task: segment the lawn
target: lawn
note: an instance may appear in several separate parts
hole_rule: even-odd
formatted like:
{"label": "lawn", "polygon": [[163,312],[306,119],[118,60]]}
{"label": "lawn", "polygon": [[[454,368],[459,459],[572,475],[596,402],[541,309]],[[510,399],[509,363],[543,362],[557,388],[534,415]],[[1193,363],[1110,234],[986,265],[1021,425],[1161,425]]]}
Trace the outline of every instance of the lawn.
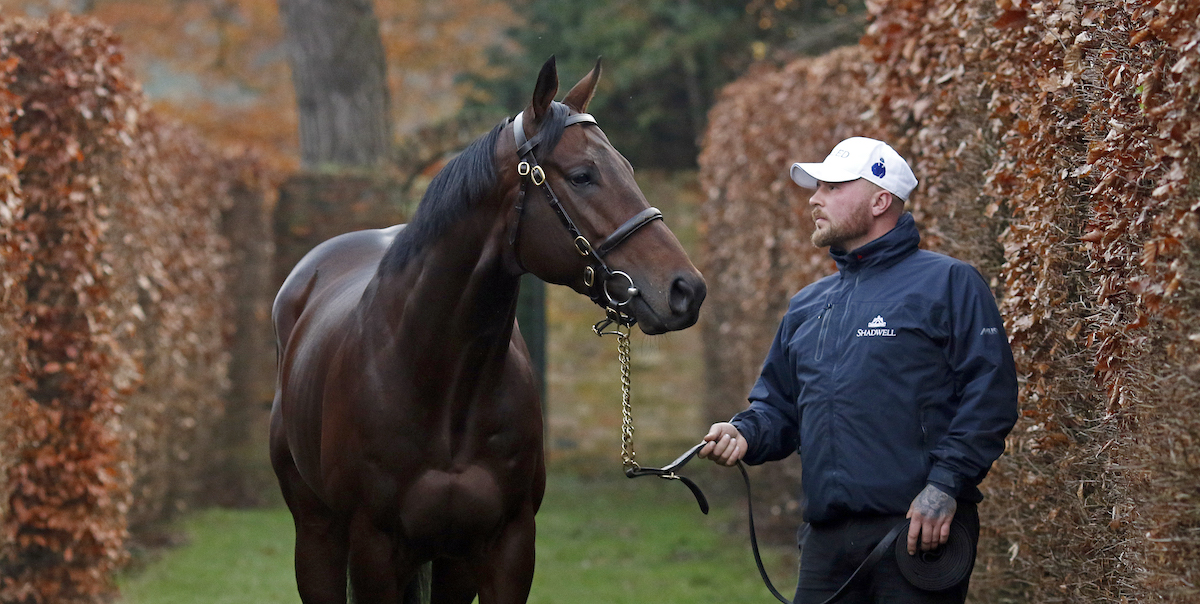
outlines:
{"label": "lawn", "polygon": [[[774,602],[759,580],[746,539],[729,529],[740,519],[740,501],[717,505],[709,518],[702,515],[685,487],[676,483],[651,479],[629,481],[614,471],[610,476],[584,478],[568,472],[552,472],[544,507],[538,516],[538,557],[530,603],[692,603],[718,601]],[[121,580],[122,604],[265,604],[298,602],[291,564],[293,531],[287,510],[277,508],[261,510],[209,510],[191,516],[175,529],[187,543],[154,554],[156,560]],[[773,549],[766,553],[777,584],[794,586],[794,555],[785,549]]]}

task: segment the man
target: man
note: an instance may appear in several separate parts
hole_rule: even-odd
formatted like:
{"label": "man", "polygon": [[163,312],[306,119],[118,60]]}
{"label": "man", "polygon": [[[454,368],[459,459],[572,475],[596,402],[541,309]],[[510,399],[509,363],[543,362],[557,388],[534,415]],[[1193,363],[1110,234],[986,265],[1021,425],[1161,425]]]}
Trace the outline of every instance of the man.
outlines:
{"label": "man", "polygon": [[[904,204],[918,182],[905,160],[884,142],[855,136],[839,143],[822,163],[794,163],[790,175],[799,186],[815,190],[809,202],[815,223],[813,245],[828,248],[840,271],[803,288],[791,300],[744,412],[711,427],[700,455],[725,465],[779,460],[799,450],[803,468],[804,521],[796,604],[821,604],[839,588],[890,529],[905,518],[912,519],[906,540],[909,553],[934,549],[948,540],[951,522],[957,515],[977,539],[979,527],[975,504],[983,498],[977,486],[1004,448],[1004,438],[1015,423],[1017,386],[1011,350],[992,293],[975,268],[943,255],[918,249],[919,233]],[[969,579],[943,592],[925,592],[907,583],[893,557],[887,556],[840,602],[964,602]]]}

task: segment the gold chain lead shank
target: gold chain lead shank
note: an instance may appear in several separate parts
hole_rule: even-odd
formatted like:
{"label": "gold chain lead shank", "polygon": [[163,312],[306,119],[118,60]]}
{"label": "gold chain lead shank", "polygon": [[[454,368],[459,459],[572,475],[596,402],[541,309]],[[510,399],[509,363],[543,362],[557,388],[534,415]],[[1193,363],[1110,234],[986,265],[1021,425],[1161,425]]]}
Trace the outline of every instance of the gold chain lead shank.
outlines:
{"label": "gold chain lead shank", "polygon": [[629,326],[615,320],[611,317],[596,324],[593,329],[598,336],[615,335],[617,339],[618,349],[618,358],[621,368],[622,412],[621,445],[621,453],[623,468],[627,473],[641,468],[636,460],[633,440],[634,426],[632,417]]}
{"label": "gold chain lead shank", "polygon": [[623,467],[626,471],[639,469],[633,443],[634,426],[632,416],[630,366],[630,349],[629,334],[618,331],[618,359],[621,365],[622,413],[622,457]]}

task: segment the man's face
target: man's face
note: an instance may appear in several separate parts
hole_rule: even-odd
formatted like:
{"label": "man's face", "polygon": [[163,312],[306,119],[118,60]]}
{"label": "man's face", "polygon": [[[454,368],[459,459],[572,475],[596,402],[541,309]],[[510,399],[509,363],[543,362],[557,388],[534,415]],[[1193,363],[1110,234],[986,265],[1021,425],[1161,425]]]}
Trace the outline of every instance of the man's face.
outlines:
{"label": "man's face", "polygon": [[811,196],[809,201],[815,225],[815,229],[811,237],[813,244],[819,247],[830,246],[848,251],[852,250],[868,242],[867,238],[873,222],[870,204],[872,196],[880,190],[874,184],[862,179],[839,183],[819,182],[818,188]]}

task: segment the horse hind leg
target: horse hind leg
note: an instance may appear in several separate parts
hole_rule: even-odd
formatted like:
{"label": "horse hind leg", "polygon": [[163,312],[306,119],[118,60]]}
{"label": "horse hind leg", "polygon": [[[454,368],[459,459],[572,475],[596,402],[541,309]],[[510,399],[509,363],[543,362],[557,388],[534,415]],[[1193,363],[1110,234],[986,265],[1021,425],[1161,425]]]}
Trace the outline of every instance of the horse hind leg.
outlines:
{"label": "horse hind leg", "polygon": [[[415,574],[401,593],[397,604],[431,604],[431,585],[432,563],[425,563],[418,568]],[[354,597],[353,581],[348,581],[346,588],[346,604],[368,604],[365,600],[361,602]],[[470,604],[471,600],[467,600],[465,604]]]}
{"label": "horse hind leg", "polygon": [[359,604],[427,604],[429,600],[429,564],[421,561],[401,538],[375,524],[369,512],[361,510],[353,514],[349,524],[349,579],[353,596],[352,602]]}
{"label": "horse hind leg", "polygon": [[463,560],[451,559],[437,559],[432,564],[432,585],[431,604],[471,604],[474,600],[478,591],[474,565]]}

